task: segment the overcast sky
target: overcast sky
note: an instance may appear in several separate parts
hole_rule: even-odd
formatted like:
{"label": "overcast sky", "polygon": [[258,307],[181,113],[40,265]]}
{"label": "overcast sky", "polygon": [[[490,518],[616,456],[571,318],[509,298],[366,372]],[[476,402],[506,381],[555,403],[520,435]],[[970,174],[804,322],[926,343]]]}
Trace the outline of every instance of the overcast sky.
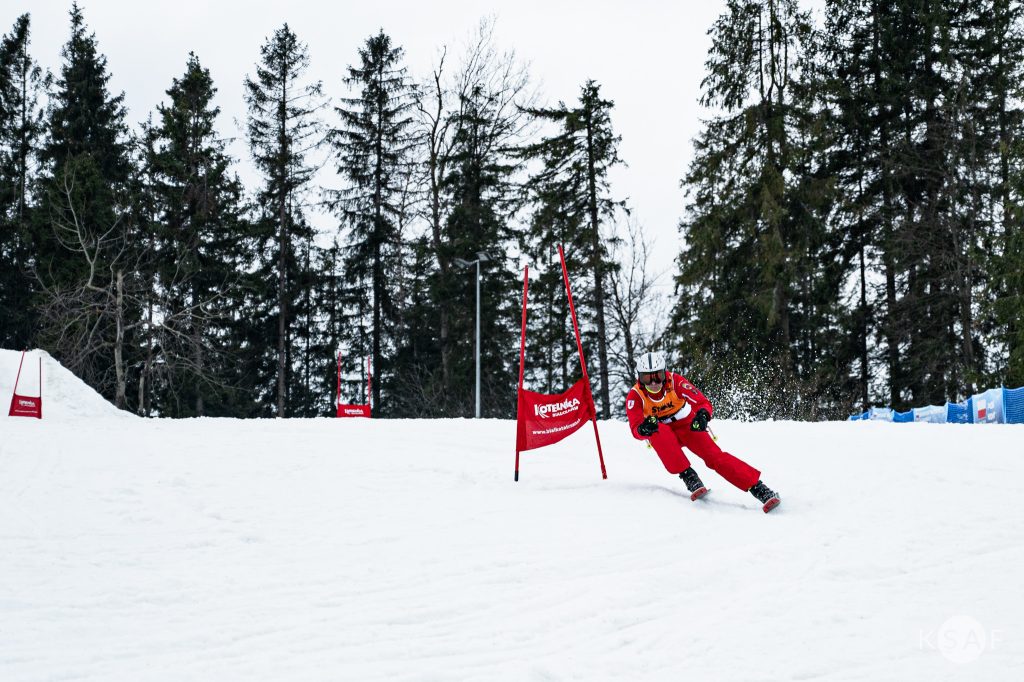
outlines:
{"label": "overcast sky", "polygon": [[[407,68],[416,79],[428,75],[443,44],[456,56],[483,16],[496,16],[495,41],[499,49],[514,48],[519,58],[529,63],[532,78],[540,84],[543,103],[574,102],[585,79],[596,79],[604,97],[614,100],[613,125],[622,138],[619,154],[629,166],[613,173],[613,192],[627,199],[641,225],[657,240],[652,266],[666,273],[662,284],[669,284],[679,244],[677,229],[685,198],[678,184],[687,166],[703,112],[697,103],[709,41],[707,31],[724,7],[724,0],[696,2],[597,0],[574,2],[523,0],[513,3],[485,3],[457,0],[352,2],[259,0],[184,0],[153,2],[142,0],[84,0],[81,4],[87,24],[108,60],[112,93],[125,92],[129,123],[136,127],[163,100],[172,79],[183,74],[188,52],[193,50],[213,77],[221,112],[220,129],[225,136],[241,136],[235,122],[245,122],[242,80],[253,72],[261,44],[285,22],[309,46],[312,78],[323,80],[325,92],[333,98],[347,94],[341,81],[345,67],[358,59],[357,51],[365,39],[382,27],[406,52]],[[68,40],[70,0],[4,0],[0,31],[7,33],[20,13],[32,14],[32,54],[47,69],[59,71],[61,46]],[[230,149],[238,160],[248,165],[246,148],[240,141]]]}

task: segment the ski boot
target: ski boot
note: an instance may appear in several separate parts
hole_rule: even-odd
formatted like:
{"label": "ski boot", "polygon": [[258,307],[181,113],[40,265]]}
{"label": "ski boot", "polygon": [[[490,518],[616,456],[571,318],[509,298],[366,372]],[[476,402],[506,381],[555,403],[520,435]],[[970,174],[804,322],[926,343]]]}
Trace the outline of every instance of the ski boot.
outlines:
{"label": "ski boot", "polygon": [[705,495],[708,491],[701,481],[697,473],[691,467],[679,474],[679,478],[683,480],[688,490],[691,494],[691,500],[694,501]]}
{"label": "ski boot", "polygon": [[780,504],[780,499],[778,494],[770,489],[763,482],[759,481],[748,491],[763,504],[763,510],[766,514]]}

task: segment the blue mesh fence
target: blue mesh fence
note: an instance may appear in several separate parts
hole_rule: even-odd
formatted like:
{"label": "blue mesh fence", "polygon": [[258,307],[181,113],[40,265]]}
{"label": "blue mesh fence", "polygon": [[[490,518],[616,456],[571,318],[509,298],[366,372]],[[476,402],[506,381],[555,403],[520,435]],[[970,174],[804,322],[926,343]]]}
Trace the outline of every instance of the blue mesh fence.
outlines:
{"label": "blue mesh fence", "polygon": [[936,423],[945,423],[947,416],[947,409],[945,404],[939,405],[928,406],[912,409],[914,421]]}
{"label": "blue mesh fence", "polygon": [[1014,389],[1003,389],[1004,412],[1006,423],[1012,423],[1017,424],[1024,423],[1024,387]]}
{"label": "blue mesh fence", "polygon": [[969,423],[969,418],[967,403],[947,403],[947,423]]}
{"label": "blue mesh fence", "polygon": [[898,413],[889,408],[873,407],[865,413],[854,414],[848,417],[849,421],[871,420],[878,421],[891,421],[897,423],[907,423],[916,421],[939,423],[997,423],[1024,424],[1024,387],[1014,389],[998,388],[981,392],[959,403],[948,403],[944,406],[927,406]]}

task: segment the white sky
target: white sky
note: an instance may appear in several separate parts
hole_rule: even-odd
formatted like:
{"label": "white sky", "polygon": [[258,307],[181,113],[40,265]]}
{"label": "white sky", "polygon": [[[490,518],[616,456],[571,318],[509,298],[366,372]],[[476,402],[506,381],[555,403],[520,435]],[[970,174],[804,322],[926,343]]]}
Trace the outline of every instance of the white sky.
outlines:
{"label": "white sky", "polygon": [[[88,28],[96,35],[101,52],[107,56],[113,93],[125,92],[129,123],[136,127],[163,99],[172,79],[183,75],[188,51],[194,51],[213,78],[221,111],[220,128],[224,137],[240,136],[246,112],[242,96],[242,80],[253,71],[263,41],[286,21],[311,51],[310,78],[323,80],[326,94],[333,98],[347,94],[341,81],[346,66],[354,62],[364,40],[382,27],[406,52],[408,71],[417,79],[428,75],[442,44],[457,61],[461,46],[483,16],[496,15],[495,41],[499,49],[515,48],[519,58],[529,62],[531,75],[541,86],[542,103],[574,102],[585,79],[596,79],[604,97],[614,100],[613,124],[622,138],[620,155],[630,167],[617,170],[611,178],[616,197],[627,197],[638,221],[656,241],[651,266],[664,274],[661,284],[669,285],[680,244],[676,226],[683,212],[684,195],[678,184],[691,158],[691,141],[699,131],[702,112],[697,102],[709,42],[706,32],[724,7],[724,0],[690,3],[647,0],[595,0],[575,2],[520,0],[515,3],[482,3],[459,0],[369,2],[192,0],[153,2],[123,0],[85,0],[81,3]],[[28,11],[32,17],[32,55],[47,69],[59,71],[61,46],[68,40],[70,0],[4,0],[0,31],[8,33],[18,15]],[[245,147],[240,138],[230,151],[244,166],[249,163]]]}

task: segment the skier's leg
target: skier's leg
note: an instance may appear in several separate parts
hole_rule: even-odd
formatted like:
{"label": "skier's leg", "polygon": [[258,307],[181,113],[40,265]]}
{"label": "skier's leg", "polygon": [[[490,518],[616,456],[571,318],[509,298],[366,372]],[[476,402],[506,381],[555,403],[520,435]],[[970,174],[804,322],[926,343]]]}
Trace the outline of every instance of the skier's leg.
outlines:
{"label": "skier's leg", "polygon": [[684,427],[676,430],[681,442],[689,449],[703,460],[709,468],[713,469],[729,482],[743,491],[747,491],[760,480],[760,472],[733,455],[720,449],[708,433],[690,431]]}
{"label": "skier's leg", "polygon": [[649,443],[658,455],[668,472],[677,475],[690,467],[690,463],[674,433],[667,425],[663,425],[650,437]]}

